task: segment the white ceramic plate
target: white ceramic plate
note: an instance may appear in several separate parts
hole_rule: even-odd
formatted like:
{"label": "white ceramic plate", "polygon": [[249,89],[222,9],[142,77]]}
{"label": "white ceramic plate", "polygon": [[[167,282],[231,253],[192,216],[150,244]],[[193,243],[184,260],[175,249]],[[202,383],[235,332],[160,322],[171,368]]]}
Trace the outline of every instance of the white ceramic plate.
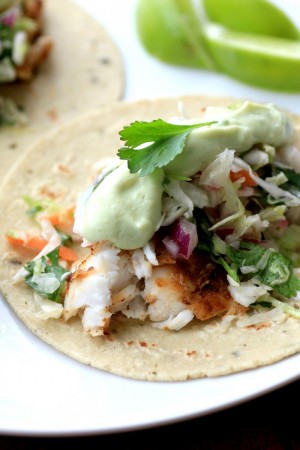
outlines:
{"label": "white ceramic plate", "polygon": [[[300,374],[300,354],[277,363],[266,367],[219,378],[174,383],[146,382],[135,381],[108,374],[83,365],[57,352],[31,334],[0,298],[0,433],[18,435],[70,435],[92,433],[107,433],[148,427],[182,420],[220,410],[270,391],[296,379]],[[254,99],[260,101],[271,101],[300,114],[300,95],[288,95],[265,91],[249,87],[220,75],[204,72],[167,66],[148,56],[141,47],[135,34],[134,21],[135,0],[97,0],[76,0],[103,23],[119,45],[124,60],[126,83],[125,100],[187,94],[227,95]],[[300,8],[294,0],[285,3],[288,12],[292,11],[299,24]]]}

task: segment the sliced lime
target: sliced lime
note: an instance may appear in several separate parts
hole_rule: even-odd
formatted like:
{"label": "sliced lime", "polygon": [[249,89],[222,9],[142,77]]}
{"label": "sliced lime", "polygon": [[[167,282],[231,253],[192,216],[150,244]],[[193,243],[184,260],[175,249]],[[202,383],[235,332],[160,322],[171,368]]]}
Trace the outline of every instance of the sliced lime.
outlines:
{"label": "sliced lime", "polygon": [[219,70],[229,75],[246,83],[265,88],[293,92],[300,91],[300,42],[292,41],[285,39],[266,37],[268,36],[257,36],[249,34],[229,31],[220,26],[212,25],[207,25],[205,31],[208,49]]}
{"label": "sliced lime", "polygon": [[294,23],[288,18],[286,14],[269,1],[265,0],[202,0],[206,15],[210,21],[215,22],[231,30],[256,34],[267,35],[290,39],[299,39],[300,33]]}
{"label": "sliced lime", "polygon": [[211,67],[210,61],[201,42],[201,31],[192,4],[190,0],[140,0],[137,7],[137,13],[136,17],[138,34],[141,41],[147,51],[159,59],[169,63],[183,66],[198,67]]}

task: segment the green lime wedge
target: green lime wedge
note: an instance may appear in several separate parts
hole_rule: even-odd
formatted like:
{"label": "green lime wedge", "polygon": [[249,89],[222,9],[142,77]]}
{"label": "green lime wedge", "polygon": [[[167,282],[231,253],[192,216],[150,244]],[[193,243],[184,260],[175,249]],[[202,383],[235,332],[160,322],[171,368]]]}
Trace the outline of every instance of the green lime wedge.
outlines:
{"label": "green lime wedge", "polygon": [[293,92],[300,91],[300,42],[292,41],[286,39],[274,38],[230,31],[216,25],[209,25],[205,27],[205,33],[207,41],[207,46],[211,55],[220,71],[246,83],[260,87],[269,89]]}
{"label": "green lime wedge", "polygon": [[157,58],[168,63],[182,66],[197,67],[212,67],[211,61],[204,49],[202,31],[200,27],[191,0],[140,0],[137,6],[136,17],[137,29],[139,37],[143,45],[148,52]]}
{"label": "green lime wedge", "polygon": [[287,16],[287,15],[273,4],[266,0],[202,0],[206,15],[210,21],[217,23],[231,30],[256,34],[267,35],[296,40],[300,38],[300,33],[296,26]]}

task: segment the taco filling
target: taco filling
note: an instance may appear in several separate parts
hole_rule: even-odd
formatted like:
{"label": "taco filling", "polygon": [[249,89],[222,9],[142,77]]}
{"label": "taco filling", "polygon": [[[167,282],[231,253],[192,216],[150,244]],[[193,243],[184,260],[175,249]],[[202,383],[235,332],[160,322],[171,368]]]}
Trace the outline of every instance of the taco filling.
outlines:
{"label": "taco filling", "polygon": [[52,40],[48,37],[42,34],[42,23],[43,5],[42,0],[2,0],[0,3],[0,83],[9,83],[18,80],[27,81],[32,78],[37,68],[48,56],[52,47]]}
{"label": "taco filling", "polygon": [[66,320],[79,315],[84,331],[95,337],[111,333],[110,324],[113,316],[150,322],[153,327],[163,330],[179,331],[194,320],[205,321],[218,317],[225,326],[266,327],[291,317],[300,319],[299,301],[300,297],[300,180],[299,135],[291,119],[273,105],[244,102],[227,107],[207,107],[202,119],[174,118],[167,122],[160,119],[149,122],[132,122],[119,133],[125,145],[114,158],[105,163],[93,184],[79,196],[76,206],[65,209],[51,200],[25,197],[32,218],[41,225],[41,235],[31,235],[25,230],[8,230],[6,237],[10,244],[28,249],[36,255],[15,275],[15,283],[25,283],[33,289],[37,314],[39,318]]}

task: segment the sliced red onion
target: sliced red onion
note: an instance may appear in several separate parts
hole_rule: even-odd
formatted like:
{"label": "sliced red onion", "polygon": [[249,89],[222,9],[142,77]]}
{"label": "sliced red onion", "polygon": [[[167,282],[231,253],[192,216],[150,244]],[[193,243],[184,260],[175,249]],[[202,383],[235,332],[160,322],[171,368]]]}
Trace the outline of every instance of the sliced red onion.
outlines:
{"label": "sliced red onion", "polygon": [[233,234],[234,230],[233,228],[222,228],[224,229],[220,229],[216,230],[216,234],[222,239],[224,239],[228,236],[232,234]]}
{"label": "sliced red onion", "polygon": [[205,186],[208,191],[213,192],[218,191],[222,188],[219,186],[207,185]]}
{"label": "sliced red onion", "polygon": [[278,227],[281,228],[286,228],[290,225],[289,224],[288,220],[284,219],[281,219],[273,223]]}
{"label": "sliced red onion", "polygon": [[171,237],[167,236],[162,241],[164,244],[166,248],[172,257],[176,259],[178,257],[179,253],[180,247],[175,240],[174,241]]}
{"label": "sliced red onion", "polygon": [[247,186],[242,189],[238,190],[238,192],[237,193],[239,197],[249,197],[253,195],[254,193],[254,189],[251,187]]}
{"label": "sliced red onion", "polygon": [[260,240],[258,243],[261,247],[268,248],[272,247],[274,244],[275,243],[269,240]]}
{"label": "sliced red onion", "polygon": [[[186,259],[188,259],[197,245],[198,241],[197,229],[195,224],[183,218],[181,218],[175,222],[171,228],[170,235],[164,238],[163,242],[168,250],[172,256],[176,257],[180,256]],[[175,245],[176,244],[179,250],[175,250]]]}
{"label": "sliced red onion", "polygon": [[0,21],[2,24],[8,27],[13,27],[16,21],[20,15],[20,11],[18,7],[13,7],[11,8],[1,16]]}

